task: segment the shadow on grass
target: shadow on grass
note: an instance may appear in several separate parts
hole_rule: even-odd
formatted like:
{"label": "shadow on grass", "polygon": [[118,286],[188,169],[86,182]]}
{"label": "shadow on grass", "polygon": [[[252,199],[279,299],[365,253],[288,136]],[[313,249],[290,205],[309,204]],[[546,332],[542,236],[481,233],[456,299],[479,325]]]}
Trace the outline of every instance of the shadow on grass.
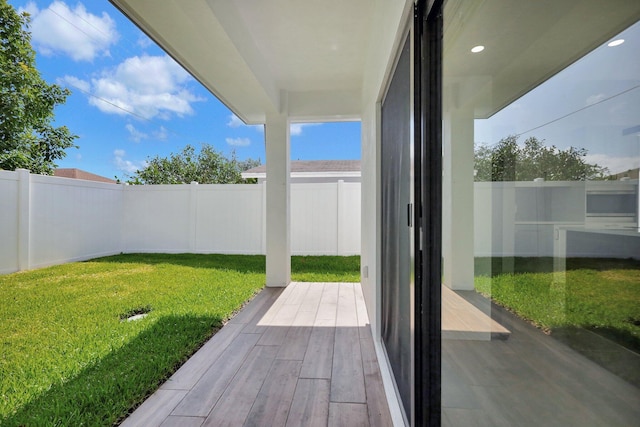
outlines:
{"label": "shadow on grass", "polygon": [[591,360],[635,386],[640,387],[640,340],[627,331],[611,327],[603,328],[567,326],[553,329],[551,336],[567,345]]}
{"label": "shadow on grass", "polygon": [[[508,273],[514,274],[525,273],[554,273],[554,257],[477,257],[475,260],[475,275],[493,277],[497,275]],[[586,269],[601,271],[611,270],[615,269],[620,270],[640,270],[640,260],[631,259],[595,258],[566,258],[566,271]]]}
{"label": "shadow on grass", "polygon": [[85,262],[110,263],[137,263],[150,265],[167,264],[198,268],[206,268],[228,270],[236,271],[244,273],[265,273],[265,256],[261,255],[234,255],[212,254],[193,254],[189,253],[177,254],[149,253],[132,253],[111,256],[93,259]]}
{"label": "shadow on grass", "polygon": [[123,347],[110,353],[95,364],[88,367],[71,380],[61,384],[55,384],[47,391],[18,410],[16,414],[0,421],[2,426],[34,426],[38,425],[57,426],[85,425],[90,426],[109,426],[118,423],[134,408],[138,406],[154,391],[218,330],[222,320],[214,317],[187,316],[167,316],[161,318]]}

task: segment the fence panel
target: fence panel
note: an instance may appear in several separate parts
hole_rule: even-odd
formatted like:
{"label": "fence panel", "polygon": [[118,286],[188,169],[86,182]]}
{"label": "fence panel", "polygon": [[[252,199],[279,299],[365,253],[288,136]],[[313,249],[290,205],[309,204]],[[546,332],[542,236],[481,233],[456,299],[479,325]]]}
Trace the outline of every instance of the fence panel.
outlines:
{"label": "fence panel", "polygon": [[0,171],[0,274],[10,273],[18,270],[18,241],[19,237],[18,230],[19,223],[18,214],[19,204],[18,206],[19,185],[18,172],[4,171]]}
{"label": "fence panel", "polygon": [[197,198],[195,220],[195,252],[239,254],[263,254],[263,192],[262,185],[197,185]]}
{"label": "fence panel", "polygon": [[190,223],[191,193],[191,185],[124,186],[124,203],[123,252],[160,252],[177,253],[190,251],[191,231]]}
{"label": "fence panel", "polygon": [[340,205],[338,239],[339,237],[339,249],[337,255],[359,255],[361,246],[361,183],[344,183],[343,186],[342,196],[339,200]]}
{"label": "fence panel", "polygon": [[338,187],[336,183],[317,183],[307,184],[291,184],[291,254],[304,255],[338,254],[338,249]]}
{"label": "fence panel", "polygon": [[122,207],[122,186],[115,184],[111,184],[65,178],[35,175],[31,175],[29,230],[29,268],[34,268],[117,253],[121,251]]}

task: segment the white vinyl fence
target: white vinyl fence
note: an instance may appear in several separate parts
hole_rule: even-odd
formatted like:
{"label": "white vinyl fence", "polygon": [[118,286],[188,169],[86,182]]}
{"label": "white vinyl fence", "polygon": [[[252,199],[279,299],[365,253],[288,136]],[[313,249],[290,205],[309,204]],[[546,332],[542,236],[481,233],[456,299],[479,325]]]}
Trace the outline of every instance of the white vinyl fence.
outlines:
{"label": "white vinyl fence", "polygon": [[[129,186],[30,174],[26,171],[20,170],[15,172],[0,171],[0,274],[125,252],[265,254],[265,185],[197,185]],[[291,246],[293,255],[354,255],[360,253],[360,184],[339,182],[318,184],[291,184]]]}
{"label": "white vinyl fence", "polygon": [[[0,171],[0,274],[124,252],[265,254],[265,184],[237,185],[179,185],[129,186],[30,174],[26,171]],[[640,235],[637,231],[637,181],[573,182],[483,182],[474,184],[474,247],[476,256],[573,256],[640,257]],[[294,255],[351,255],[360,253],[360,183],[331,183],[291,184],[291,248]]]}

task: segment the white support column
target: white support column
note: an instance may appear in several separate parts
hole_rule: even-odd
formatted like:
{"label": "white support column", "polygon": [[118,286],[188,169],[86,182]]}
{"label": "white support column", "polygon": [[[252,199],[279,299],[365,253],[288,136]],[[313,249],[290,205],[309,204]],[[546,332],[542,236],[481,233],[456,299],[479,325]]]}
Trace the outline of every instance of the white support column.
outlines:
{"label": "white support column", "polygon": [[444,122],[444,153],[443,164],[444,168],[443,185],[443,272],[444,284],[455,290],[474,290],[474,129],[474,119],[471,111],[456,110],[446,115]]}
{"label": "white support column", "polygon": [[29,270],[30,266],[30,193],[31,189],[30,182],[30,174],[29,170],[23,169],[16,169],[19,178],[18,185],[18,267],[18,271]]}
{"label": "white support column", "polygon": [[286,287],[290,282],[291,261],[290,222],[290,144],[289,123],[286,115],[282,114],[267,115],[265,130],[266,146],[267,189],[266,205],[266,285],[270,287]]}

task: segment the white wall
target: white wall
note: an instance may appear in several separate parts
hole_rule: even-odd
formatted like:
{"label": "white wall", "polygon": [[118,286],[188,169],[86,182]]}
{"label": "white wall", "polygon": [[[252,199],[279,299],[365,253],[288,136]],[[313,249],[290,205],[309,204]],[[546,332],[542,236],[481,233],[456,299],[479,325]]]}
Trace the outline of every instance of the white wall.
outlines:
{"label": "white wall", "polygon": [[361,256],[362,276],[361,282],[374,337],[379,337],[379,316],[381,296],[379,271],[381,230],[380,225],[380,193],[380,104],[395,63],[395,56],[406,34],[404,30],[411,16],[413,1],[396,1],[376,0],[372,5],[375,9],[371,27],[369,49],[367,54],[362,93],[361,152],[361,169],[362,189],[361,208],[363,213],[361,226],[362,232]]}
{"label": "white wall", "polygon": [[[15,172],[0,171],[0,274],[125,252],[265,254],[265,185],[177,185],[129,186],[30,174],[25,171]],[[339,182],[327,184],[292,184],[292,254],[297,255],[354,255],[360,253],[360,184]]]}
{"label": "white wall", "polygon": [[387,363],[387,359],[380,342],[381,283],[380,274],[381,225],[380,186],[380,106],[387,82],[393,70],[396,53],[406,34],[404,30],[412,15],[413,1],[400,1],[376,0],[371,3],[374,11],[371,27],[369,49],[366,53],[366,63],[362,89],[361,146],[361,172],[362,186],[361,209],[362,214],[361,233],[361,279],[362,289],[371,325],[376,352],[380,363],[382,378],[394,425],[404,425],[401,405],[395,394],[392,375]]}

